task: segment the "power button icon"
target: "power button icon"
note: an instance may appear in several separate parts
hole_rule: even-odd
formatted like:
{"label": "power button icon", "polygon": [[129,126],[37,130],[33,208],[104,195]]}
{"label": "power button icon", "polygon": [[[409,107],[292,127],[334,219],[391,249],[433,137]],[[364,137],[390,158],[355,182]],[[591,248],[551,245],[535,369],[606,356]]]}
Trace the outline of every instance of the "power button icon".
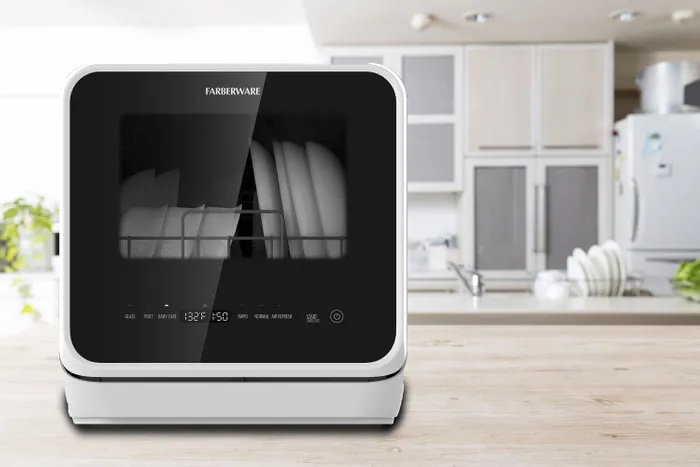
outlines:
{"label": "power button icon", "polygon": [[330,321],[336,324],[343,322],[344,316],[343,312],[339,309],[334,309],[330,314]]}

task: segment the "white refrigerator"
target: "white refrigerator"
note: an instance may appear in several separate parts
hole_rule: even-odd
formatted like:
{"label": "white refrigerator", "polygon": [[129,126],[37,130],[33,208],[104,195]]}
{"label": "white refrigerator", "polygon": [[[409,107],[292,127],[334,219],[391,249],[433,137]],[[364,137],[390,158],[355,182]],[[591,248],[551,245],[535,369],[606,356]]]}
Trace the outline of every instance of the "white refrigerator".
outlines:
{"label": "white refrigerator", "polygon": [[658,295],[673,294],[669,279],[673,276],[679,261],[693,259],[700,256],[700,113],[662,115],[652,114],[633,114],[616,124],[615,185],[615,236],[625,254],[627,271],[643,276],[643,287]]}

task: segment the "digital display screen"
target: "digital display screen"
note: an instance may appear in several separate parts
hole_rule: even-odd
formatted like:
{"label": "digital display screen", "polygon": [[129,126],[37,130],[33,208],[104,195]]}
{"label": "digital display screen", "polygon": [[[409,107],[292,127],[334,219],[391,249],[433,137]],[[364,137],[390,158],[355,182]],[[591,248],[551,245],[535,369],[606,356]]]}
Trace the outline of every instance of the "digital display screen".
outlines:
{"label": "digital display screen", "polygon": [[225,323],[229,322],[230,312],[222,310],[185,310],[180,312],[180,321],[184,323]]}

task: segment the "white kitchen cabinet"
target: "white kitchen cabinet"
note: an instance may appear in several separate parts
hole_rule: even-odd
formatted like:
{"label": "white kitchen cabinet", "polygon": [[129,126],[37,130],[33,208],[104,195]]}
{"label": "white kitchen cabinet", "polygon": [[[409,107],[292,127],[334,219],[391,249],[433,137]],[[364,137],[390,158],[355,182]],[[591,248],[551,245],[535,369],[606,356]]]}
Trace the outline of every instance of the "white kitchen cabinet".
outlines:
{"label": "white kitchen cabinet", "polygon": [[407,96],[407,176],[409,192],[431,192],[460,191],[462,186],[462,140],[461,136],[462,106],[462,47],[421,46],[423,47],[403,47],[395,49],[400,59],[401,65],[399,73],[406,88]]}
{"label": "white kitchen cabinet", "polygon": [[536,258],[534,252],[535,231],[534,214],[535,161],[527,158],[510,159],[504,158],[470,158],[465,161],[465,171],[464,175],[465,187],[459,207],[460,233],[461,248],[465,266],[480,272],[488,279],[528,279],[536,268]]}
{"label": "white kitchen cabinet", "polygon": [[565,269],[567,256],[577,247],[586,249],[611,237],[609,162],[602,158],[497,158],[467,158],[465,165],[465,188],[460,205],[460,236],[465,265],[482,273],[487,279],[508,280],[521,280],[520,287],[527,288],[538,271],[549,269]]}
{"label": "white kitchen cabinet", "polygon": [[465,119],[466,153],[477,156],[486,155],[534,155],[535,145],[536,62],[536,49],[532,46],[471,46],[465,48],[464,62],[465,72]]}
{"label": "white kitchen cabinet", "polygon": [[591,44],[554,44],[435,46],[380,46],[325,49],[329,62],[340,64],[376,62],[383,64],[398,73],[406,87],[408,103],[407,159],[408,187],[410,192],[442,192],[459,191],[459,235],[465,265],[483,272],[493,289],[502,286],[528,288],[538,270],[564,268],[567,257],[575,247],[585,248],[611,237],[611,135],[613,119],[613,46],[609,43]]}
{"label": "white kitchen cabinet", "polygon": [[323,50],[328,63],[342,65],[372,63],[379,63],[391,69],[401,77],[407,92],[407,126],[406,148],[408,192],[456,192],[462,189],[463,129],[463,47],[453,46],[361,46],[357,47],[331,47]]}
{"label": "white kitchen cabinet", "polygon": [[611,147],[614,96],[613,91],[613,52],[611,44],[572,44],[568,45],[546,45],[538,46],[539,60],[539,153],[546,154],[609,155]]}
{"label": "white kitchen cabinet", "polygon": [[464,154],[469,157],[495,156],[510,157],[549,155],[598,157],[610,154],[613,117],[613,49],[611,43],[595,44],[511,45],[466,46],[464,50],[464,83],[465,115],[463,133],[465,137]]}

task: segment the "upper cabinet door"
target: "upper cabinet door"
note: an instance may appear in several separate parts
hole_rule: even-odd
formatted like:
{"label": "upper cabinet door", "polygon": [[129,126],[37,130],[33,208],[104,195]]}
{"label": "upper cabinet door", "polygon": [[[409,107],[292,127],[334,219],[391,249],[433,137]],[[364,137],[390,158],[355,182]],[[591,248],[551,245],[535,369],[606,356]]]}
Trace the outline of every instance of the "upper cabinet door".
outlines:
{"label": "upper cabinet door", "polygon": [[408,190],[412,192],[445,192],[462,190],[462,147],[461,143],[462,101],[462,49],[458,47],[445,47],[425,46],[423,47],[403,47],[396,49],[400,64],[400,75],[406,88],[407,98],[407,170]]}
{"label": "upper cabinet door", "polygon": [[455,55],[429,55],[403,55],[402,60],[402,76],[408,99],[407,111],[408,115],[453,115],[455,111]]}
{"label": "upper cabinet door", "polygon": [[458,46],[388,46],[326,47],[323,54],[328,63],[336,65],[353,65],[375,63],[384,65],[399,75],[406,89],[407,101],[407,124],[406,146],[407,168],[407,188],[409,192],[458,192],[462,190],[463,122],[463,48]]}
{"label": "upper cabinet door", "polygon": [[531,153],[535,150],[533,117],[535,94],[535,46],[490,46],[486,47],[468,47],[465,52],[466,114],[467,154],[491,154],[504,153],[511,156],[520,153]]}
{"label": "upper cabinet door", "polygon": [[540,60],[540,144],[542,152],[557,153],[574,152],[592,154],[605,153],[609,150],[612,124],[612,68],[611,47],[607,44],[601,45],[556,45],[539,47]]}
{"label": "upper cabinet door", "polygon": [[364,56],[330,56],[330,63],[334,65],[364,65],[373,63],[378,64],[384,64],[384,58],[380,55],[368,55]]}
{"label": "upper cabinet door", "polygon": [[322,50],[321,55],[324,62],[333,65],[339,65],[343,66],[377,64],[382,65],[399,74],[400,66],[400,62],[394,48],[390,47],[374,46],[367,46],[365,47],[329,47]]}
{"label": "upper cabinet door", "polygon": [[[455,138],[454,123],[422,123],[422,124],[408,124],[406,141],[407,147],[407,180],[411,185],[412,191],[440,191],[436,184],[443,184],[452,185],[455,181]],[[427,189],[420,184],[429,184]]]}

